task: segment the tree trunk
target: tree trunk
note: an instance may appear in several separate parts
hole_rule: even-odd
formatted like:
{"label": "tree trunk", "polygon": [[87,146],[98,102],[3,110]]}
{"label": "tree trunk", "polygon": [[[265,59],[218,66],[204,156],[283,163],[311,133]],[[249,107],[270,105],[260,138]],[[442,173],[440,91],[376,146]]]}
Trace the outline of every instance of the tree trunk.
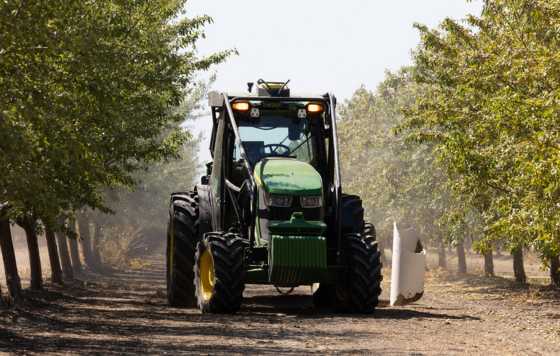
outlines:
{"label": "tree trunk", "polygon": [[45,232],[45,236],[47,245],[51,270],[51,279],[52,283],[63,284],[62,272],[60,262],[55,235],[51,228],[47,227]]}
{"label": "tree trunk", "polygon": [[522,247],[518,247],[512,251],[513,259],[513,266],[515,278],[516,282],[521,283],[526,283],[527,279],[525,272],[523,258],[523,249]]}
{"label": "tree trunk", "polygon": [[560,289],[560,256],[556,255],[551,258],[550,263],[550,272],[551,284],[556,287]]}
{"label": "tree trunk", "polygon": [[82,263],[81,263],[79,251],[78,246],[78,242],[76,237],[69,237],[68,239],[70,250],[70,254],[72,266],[75,274],[79,274],[82,270]]}
{"label": "tree trunk", "polygon": [[78,226],[82,250],[84,257],[84,261],[88,268],[94,271],[96,270],[98,266],[96,266],[92,249],[90,231],[89,220],[85,215],[80,213],[78,216]]}
{"label": "tree trunk", "polygon": [[484,267],[485,275],[489,277],[495,275],[494,268],[493,256],[493,252],[492,249],[490,249],[484,252]]}
{"label": "tree trunk", "polygon": [[58,245],[60,254],[60,259],[62,263],[62,269],[64,276],[65,280],[71,280],[74,278],[73,271],[67,243],[66,234],[62,232],[57,232],[56,236],[58,241]]}
{"label": "tree trunk", "polygon": [[456,247],[456,251],[458,259],[458,273],[461,274],[466,274],[467,272],[466,256],[465,251],[464,243],[465,242],[461,241],[457,243]]}
{"label": "tree trunk", "polygon": [[22,226],[25,231],[28,248],[30,268],[31,280],[30,288],[36,290],[42,289],[43,284],[41,263],[36,230],[36,221],[32,218],[25,218],[22,224]]}
{"label": "tree trunk", "polygon": [[103,263],[100,252],[100,245],[102,237],[102,231],[100,223],[96,223],[95,226],[95,235],[93,236],[92,243],[93,256],[97,267],[100,268],[103,266]]}
{"label": "tree trunk", "polygon": [[445,246],[442,238],[441,237],[439,241],[438,254],[438,266],[445,269],[447,268],[446,253]]}
{"label": "tree trunk", "polygon": [[6,281],[8,289],[9,296],[15,303],[21,298],[21,282],[19,277],[13,244],[9,220],[7,219],[0,219],[0,247],[2,254]]}
{"label": "tree trunk", "polygon": [[79,252],[78,245],[76,229],[76,222],[73,218],[69,220],[69,228],[73,231],[73,236],[69,236],[68,239],[70,251],[71,260],[74,273],[80,273],[82,269],[82,265]]}

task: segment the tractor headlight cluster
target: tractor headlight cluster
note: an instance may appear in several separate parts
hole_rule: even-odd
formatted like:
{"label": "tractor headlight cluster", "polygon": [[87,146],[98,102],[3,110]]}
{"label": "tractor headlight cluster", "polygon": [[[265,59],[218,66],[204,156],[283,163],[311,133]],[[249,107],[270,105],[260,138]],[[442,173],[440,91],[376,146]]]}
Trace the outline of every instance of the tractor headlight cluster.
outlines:
{"label": "tractor headlight cluster", "polygon": [[291,196],[277,195],[269,195],[267,198],[267,204],[268,206],[277,207],[291,207],[292,205],[293,197]]}
{"label": "tractor headlight cluster", "polygon": [[322,200],[321,196],[304,196],[300,197],[300,203],[303,208],[317,208],[322,206]]}

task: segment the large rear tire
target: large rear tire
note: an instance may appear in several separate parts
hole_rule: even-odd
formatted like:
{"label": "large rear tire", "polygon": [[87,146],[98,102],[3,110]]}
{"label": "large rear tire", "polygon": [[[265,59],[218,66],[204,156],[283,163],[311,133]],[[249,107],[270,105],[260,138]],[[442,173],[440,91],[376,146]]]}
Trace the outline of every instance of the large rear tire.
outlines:
{"label": "large rear tire", "polygon": [[369,224],[364,224],[363,234],[355,233],[348,233],[344,235],[344,255],[347,268],[345,278],[336,285],[326,284],[321,284],[313,295],[314,305],[318,307],[334,308],[340,312],[372,314],[379,303],[379,296],[381,292],[382,273],[381,272],[382,266],[373,225]]}
{"label": "large rear tire", "polygon": [[380,261],[380,253],[377,246],[377,241],[373,241],[371,236],[365,236],[353,233],[345,235],[345,255],[347,266],[347,279],[337,287],[336,298],[337,296],[337,307],[342,311],[367,314],[373,313],[379,302],[379,297],[381,290],[382,272],[381,274],[382,265]]}
{"label": "large rear tire", "polygon": [[195,280],[197,302],[200,309],[203,313],[215,313],[224,314],[235,313],[240,309],[245,285],[245,277],[246,273],[244,260],[245,244],[242,238],[238,234],[214,232],[205,234],[205,238],[199,242],[196,253]]}
{"label": "large rear tire", "polygon": [[192,192],[189,193],[172,195],[172,204],[170,212],[170,220],[168,225],[167,242],[167,296],[169,304],[176,307],[196,307],[196,302],[194,280],[194,271],[195,251],[196,245],[199,241],[198,232],[198,206],[196,193]]}

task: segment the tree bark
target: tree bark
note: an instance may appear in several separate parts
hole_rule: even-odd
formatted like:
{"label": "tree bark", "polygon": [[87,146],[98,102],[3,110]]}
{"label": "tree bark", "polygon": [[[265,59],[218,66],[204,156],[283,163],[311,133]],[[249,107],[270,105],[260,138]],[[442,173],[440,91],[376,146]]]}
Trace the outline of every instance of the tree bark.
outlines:
{"label": "tree bark", "polygon": [[441,268],[447,269],[447,265],[446,254],[445,246],[442,238],[441,237],[439,241],[438,254],[438,266]]}
{"label": "tree bark", "polygon": [[558,255],[557,255],[550,258],[550,272],[551,284],[556,287],[560,289],[560,256]]}
{"label": "tree bark", "polygon": [[524,266],[523,255],[523,249],[522,247],[518,247],[512,251],[513,259],[513,264],[514,274],[516,282],[521,283],[526,283],[527,279],[525,272]]}
{"label": "tree bark", "polygon": [[495,275],[494,268],[493,256],[493,252],[492,249],[490,249],[484,252],[484,267],[485,275],[489,277]]}
{"label": "tree bark", "polygon": [[464,243],[465,242],[461,241],[457,243],[456,247],[456,251],[458,259],[458,273],[461,274],[466,274],[467,272],[466,256],[465,251]]}
{"label": "tree bark", "polygon": [[89,219],[84,214],[80,213],[77,218],[81,245],[85,263],[89,269],[95,271],[98,266],[96,266],[92,249],[90,232],[90,228]]}
{"label": "tree bark", "polygon": [[95,227],[95,235],[93,236],[92,247],[93,256],[97,267],[100,268],[103,266],[103,263],[100,252],[100,246],[102,235],[102,229],[100,224],[96,222]]}
{"label": "tree bark", "polygon": [[67,243],[66,234],[62,232],[57,232],[56,236],[58,241],[58,245],[60,254],[60,259],[62,263],[62,269],[64,276],[65,280],[71,280],[74,278],[73,271]]}
{"label": "tree bark", "polygon": [[31,277],[31,281],[30,288],[36,290],[41,290],[43,286],[42,273],[40,254],[36,230],[36,221],[32,218],[26,217],[23,222],[22,226],[25,231],[28,248]]}
{"label": "tree bark", "polygon": [[9,296],[16,303],[21,297],[21,281],[18,272],[11,232],[10,224],[8,219],[0,219],[0,248],[2,253],[5,275]]}
{"label": "tree bark", "polygon": [[63,284],[62,270],[61,269],[60,260],[57,248],[56,238],[54,233],[50,227],[46,227],[45,235],[49,257],[50,264],[51,270],[51,279],[52,283]]}
{"label": "tree bark", "polygon": [[80,273],[82,270],[82,265],[79,252],[78,245],[76,230],[76,221],[73,219],[69,219],[69,225],[70,229],[74,232],[73,236],[69,236],[68,239],[70,249],[70,253],[71,261],[74,273]]}
{"label": "tree bark", "polygon": [[68,240],[70,251],[71,263],[75,274],[79,274],[82,270],[82,263],[81,263],[79,251],[78,246],[78,242],[76,237],[69,237]]}

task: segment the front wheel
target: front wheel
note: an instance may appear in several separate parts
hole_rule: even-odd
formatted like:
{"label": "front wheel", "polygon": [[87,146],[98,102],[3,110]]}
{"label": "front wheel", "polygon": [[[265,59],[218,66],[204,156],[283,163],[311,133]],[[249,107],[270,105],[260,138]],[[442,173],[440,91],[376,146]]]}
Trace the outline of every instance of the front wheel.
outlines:
{"label": "front wheel", "polygon": [[238,234],[214,232],[206,234],[204,239],[198,243],[196,255],[195,274],[195,286],[198,306],[203,313],[235,313],[240,309],[243,293],[245,286],[244,241]]}

